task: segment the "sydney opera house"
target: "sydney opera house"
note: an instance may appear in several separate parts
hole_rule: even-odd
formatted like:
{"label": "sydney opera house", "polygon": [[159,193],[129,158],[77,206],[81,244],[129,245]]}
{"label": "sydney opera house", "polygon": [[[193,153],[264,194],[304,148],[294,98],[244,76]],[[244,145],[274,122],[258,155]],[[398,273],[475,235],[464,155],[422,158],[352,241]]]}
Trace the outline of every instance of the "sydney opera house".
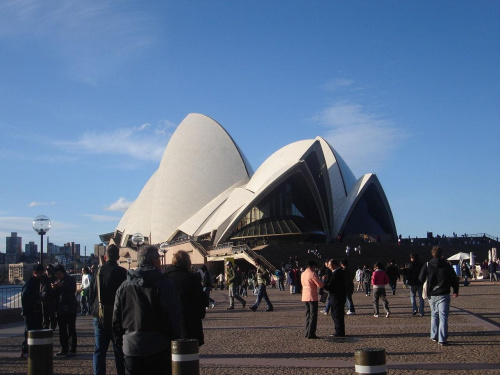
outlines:
{"label": "sydney opera house", "polygon": [[179,243],[188,243],[205,262],[217,248],[284,241],[329,242],[340,234],[344,236],[367,234],[373,237],[396,238],[396,229],[390,206],[376,174],[368,173],[357,179],[335,149],[321,137],[295,142],[276,151],[254,172],[242,151],[222,126],[209,117],[199,114],[189,114],[180,124],[170,139],[158,168],[146,184],[135,201],[124,214],[115,231],[101,237],[115,242],[128,251],[124,256],[135,258],[130,251],[134,247],[131,241],[133,233],[141,233],[149,244],[169,243],[172,249]]}

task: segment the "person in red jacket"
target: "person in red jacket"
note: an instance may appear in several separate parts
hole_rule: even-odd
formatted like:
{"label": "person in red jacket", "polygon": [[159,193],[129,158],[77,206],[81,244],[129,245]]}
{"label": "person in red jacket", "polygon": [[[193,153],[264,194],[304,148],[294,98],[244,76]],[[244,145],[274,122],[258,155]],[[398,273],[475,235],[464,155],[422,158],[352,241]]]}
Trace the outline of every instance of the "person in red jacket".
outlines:
{"label": "person in red jacket", "polygon": [[379,299],[382,299],[387,318],[390,316],[389,303],[386,297],[385,285],[389,284],[389,279],[386,272],[384,270],[384,266],[382,262],[377,262],[374,266],[374,271],[372,275],[371,283],[373,288],[373,299],[374,313],[374,317],[379,317]]}

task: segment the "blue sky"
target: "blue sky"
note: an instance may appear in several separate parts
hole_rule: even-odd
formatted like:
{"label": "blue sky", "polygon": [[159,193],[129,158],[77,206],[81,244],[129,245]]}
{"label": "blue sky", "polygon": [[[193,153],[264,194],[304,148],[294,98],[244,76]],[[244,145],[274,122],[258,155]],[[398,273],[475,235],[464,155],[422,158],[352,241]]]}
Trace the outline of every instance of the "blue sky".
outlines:
{"label": "blue sky", "polygon": [[5,251],[5,236],[16,230],[25,242],[40,240],[31,227],[31,220],[41,213],[50,217],[53,226],[48,235],[55,244],[74,241],[92,251],[99,234],[113,231],[126,209],[156,169],[171,134],[189,112],[204,113],[223,125],[246,155],[255,170],[274,151],[292,142],[323,135],[342,156],[357,177],[372,171],[378,175],[392,208],[399,234],[425,236],[427,230],[440,234],[484,232],[500,236],[499,218],[500,54],[500,1],[197,1],[2,1],[0,5],[0,173],[2,177],[0,200],[0,251]]}

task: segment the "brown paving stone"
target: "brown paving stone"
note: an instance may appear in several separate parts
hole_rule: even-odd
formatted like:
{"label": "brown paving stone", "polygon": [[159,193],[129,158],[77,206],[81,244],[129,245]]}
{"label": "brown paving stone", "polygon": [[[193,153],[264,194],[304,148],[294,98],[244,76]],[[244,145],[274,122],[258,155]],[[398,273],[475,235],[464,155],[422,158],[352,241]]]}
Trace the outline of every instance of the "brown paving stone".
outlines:
{"label": "brown paving stone", "polygon": [[[473,282],[470,287],[460,289],[461,297],[452,300],[452,311],[450,315],[450,347],[441,347],[429,340],[430,316],[426,302],[427,315],[423,317],[412,316],[408,289],[398,288],[396,296],[388,295],[392,314],[390,319],[373,317],[372,299],[359,292],[353,294],[357,315],[346,317],[347,338],[334,340],[327,337],[333,330],[331,317],[319,314],[317,334],[322,338],[318,340],[308,340],[304,338],[304,308],[299,296],[269,288],[269,294],[276,310],[266,314],[264,302],[255,313],[246,308],[227,311],[227,291],[214,291],[213,298],[219,303],[215,309],[209,309],[204,323],[206,344],[200,348],[201,374],[352,374],[354,370],[354,351],[359,348],[376,347],[385,349],[389,374],[500,374],[500,362],[498,350],[500,342],[500,324],[497,309],[500,302],[499,283]],[[77,323],[78,337],[78,356],[70,359],[54,358],[54,374],[92,374],[93,331],[90,317],[78,317]],[[0,337],[0,374],[25,374],[27,369],[26,360],[18,358],[22,336]],[[111,355],[107,362],[109,374],[116,373]],[[244,298],[249,302],[253,302],[255,296]],[[59,350],[58,345],[54,345],[54,352]]]}

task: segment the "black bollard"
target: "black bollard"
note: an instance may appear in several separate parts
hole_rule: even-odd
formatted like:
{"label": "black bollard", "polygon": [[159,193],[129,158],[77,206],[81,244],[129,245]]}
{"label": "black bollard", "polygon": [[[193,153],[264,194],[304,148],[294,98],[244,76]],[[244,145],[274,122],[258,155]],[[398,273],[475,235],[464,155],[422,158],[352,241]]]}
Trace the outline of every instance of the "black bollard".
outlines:
{"label": "black bollard", "polygon": [[171,342],[172,362],[172,375],[199,375],[199,350],[198,352],[199,345],[197,339],[187,339],[183,340],[175,340]]}
{"label": "black bollard", "polygon": [[375,348],[367,348],[363,349],[357,349],[355,352],[355,374],[360,375],[369,374],[373,375],[378,374],[382,375],[387,373],[386,366],[386,362],[385,349]]}
{"label": "black bollard", "polygon": [[43,329],[41,330],[32,330],[28,331],[27,343],[28,345],[28,375],[53,375],[53,331],[50,329]]}

